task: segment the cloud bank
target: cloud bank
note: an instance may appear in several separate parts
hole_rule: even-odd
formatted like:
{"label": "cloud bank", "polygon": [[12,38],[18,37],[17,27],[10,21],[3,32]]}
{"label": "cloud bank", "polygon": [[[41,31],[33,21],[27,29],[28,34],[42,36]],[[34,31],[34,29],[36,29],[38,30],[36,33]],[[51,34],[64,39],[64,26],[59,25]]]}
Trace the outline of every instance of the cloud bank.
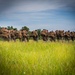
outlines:
{"label": "cloud bank", "polygon": [[58,29],[62,29],[69,30],[67,29],[74,30],[75,28],[75,16],[74,18],[75,14],[75,0],[0,0],[0,26],[10,26],[8,25],[12,26],[11,25],[15,27],[20,28],[25,25],[27,25],[31,29],[42,28],[40,29],[46,28],[51,30],[54,29],[52,30]]}
{"label": "cloud bank", "polygon": [[30,12],[41,11],[48,10],[61,8],[65,8],[75,10],[75,0],[0,0],[0,12],[5,11],[3,10],[7,10],[10,11],[8,10],[16,12],[18,11],[25,12]]}

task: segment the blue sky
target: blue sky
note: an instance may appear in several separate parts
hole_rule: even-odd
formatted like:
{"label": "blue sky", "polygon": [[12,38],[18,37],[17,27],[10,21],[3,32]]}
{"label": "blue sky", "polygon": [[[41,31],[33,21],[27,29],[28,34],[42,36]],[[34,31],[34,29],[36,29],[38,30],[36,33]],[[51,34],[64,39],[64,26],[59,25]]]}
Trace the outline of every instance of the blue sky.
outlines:
{"label": "blue sky", "polygon": [[14,1],[10,0],[12,1],[7,0],[7,3],[6,0],[3,0],[3,3],[2,0],[0,2],[2,5],[0,7],[0,26],[3,27],[12,26],[17,28],[20,29],[24,26],[26,26],[30,28],[30,30],[41,29],[56,30],[68,30],[75,31],[75,0],[62,0],[64,1],[60,0],[12,0]]}

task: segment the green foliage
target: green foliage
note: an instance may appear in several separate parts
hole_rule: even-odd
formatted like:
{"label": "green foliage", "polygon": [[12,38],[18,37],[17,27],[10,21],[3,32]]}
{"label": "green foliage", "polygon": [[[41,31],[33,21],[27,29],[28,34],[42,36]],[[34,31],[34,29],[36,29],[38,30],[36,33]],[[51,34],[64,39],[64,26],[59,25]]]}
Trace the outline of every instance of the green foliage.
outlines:
{"label": "green foliage", "polygon": [[3,38],[0,37],[0,41],[3,41]]}
{"label": "green foliage", "polygon": [[8,26],[7,29],[9,30],[13,29],[13,26]]}
{"label": "green foliage", "polygon": [[0,30],[2,28],[0,25]]}
{"label": "green foliage", "polygon": [[37,29],[39,39],[41,39],[41,29]]}
{"label": "green foliage", "polygon": [[75,42],[68,42],[70,43],[66,42],[62,43],[63,42],[47,42],[41,41],[35,42],[31,40],[29,40],[31,41],[26,43],[24,42],[18,42],[20,41],[15,42],[11,41],[13,42],[6,42],[0,41],[0,75],[75,75]]}
{"label": "green foliage", "polygon": [[25,30],[29,31],[29,28],[26,26],[24,26],[24,28],[23,26],[21,30]]}
{"label": "green foliage", "polygon": [[13,30],[17,30],[17,28],[13,28]]}
{"label": "green foliage", "polygon": [[16,30],[17,30],[17,28],[13,28],[13,26],[8,26],[7,29],[9,30],[13,30],[11,29]]}

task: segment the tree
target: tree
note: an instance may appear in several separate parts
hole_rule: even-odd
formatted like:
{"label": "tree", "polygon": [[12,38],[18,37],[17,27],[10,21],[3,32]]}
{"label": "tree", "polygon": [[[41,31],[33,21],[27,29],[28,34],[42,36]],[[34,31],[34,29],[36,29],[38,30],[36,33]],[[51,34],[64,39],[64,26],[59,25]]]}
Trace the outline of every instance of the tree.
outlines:
{"label": "tree", "polygon": [[29,28],[26,26],[24,26],[24,28],[23,26],[21,30],[24,30],[29,31]]}
{"label": "tree", "polygon": [[13,26],[8,26],[7,29],[9,30],[13,29]]}
{"label": "tree", "polygon": [[12,28],[15,30],[17,30],[17,28]]}
{"label": "tree", "polygon": [[37,29],[39,39],[41,39],[41,29]]}
{"label": "tree", "polygon": [[16,28],[15,28],[12,26],[8,26],[7,29],[9,30],[13,30],[11,29],[16,30],[18,29]]}
{"label": "tree", "polygon": [[12,25],[11,28],[12,29],[14,29]]}
{"label": "tree", "polygon": [[2,28],[0,25],[0,30]]}

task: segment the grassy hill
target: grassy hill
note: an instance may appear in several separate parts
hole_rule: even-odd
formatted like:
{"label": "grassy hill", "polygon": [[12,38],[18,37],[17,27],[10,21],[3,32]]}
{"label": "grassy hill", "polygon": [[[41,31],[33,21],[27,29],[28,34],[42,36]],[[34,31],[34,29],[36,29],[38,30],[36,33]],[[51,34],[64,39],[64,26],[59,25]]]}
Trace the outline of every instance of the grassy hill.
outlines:
{"label": "grassy hill", "polygon": [[75,42],[68,42],[70,43],[66,42],[45,42],[41,41],[35,42],[31,40],[29,41],[31,42],[18,42],[20,41],[14,42],[6,42],[0,41],[0,75],[75,75]]}

